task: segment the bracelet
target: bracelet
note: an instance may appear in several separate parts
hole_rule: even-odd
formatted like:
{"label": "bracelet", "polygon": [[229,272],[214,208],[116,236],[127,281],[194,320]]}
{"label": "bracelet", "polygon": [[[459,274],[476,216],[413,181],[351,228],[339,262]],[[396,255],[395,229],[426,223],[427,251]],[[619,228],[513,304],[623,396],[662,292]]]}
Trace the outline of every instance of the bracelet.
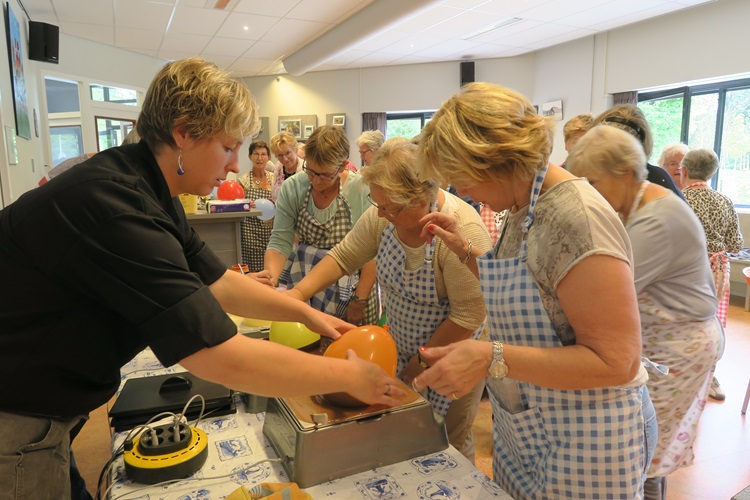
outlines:
{"label": "bracelet", "polygon": [[466,255],[464,258],[460,259],[461,264],[465,264],[468,262],[472,255],[473,248],[473,244],[471,240],[469,238],[468,243],[468,250]]}

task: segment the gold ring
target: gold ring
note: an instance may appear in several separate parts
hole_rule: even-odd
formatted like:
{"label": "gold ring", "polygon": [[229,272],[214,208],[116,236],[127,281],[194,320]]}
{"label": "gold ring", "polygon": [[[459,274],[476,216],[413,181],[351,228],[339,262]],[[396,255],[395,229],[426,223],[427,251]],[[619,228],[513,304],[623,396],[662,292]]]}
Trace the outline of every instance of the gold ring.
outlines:
{"label": "gold ring", "polygon": [[451,394],[451,398],[454,400],[456,400],[460,398],[455,394],[457,393],[453,392]]}
{"label": "gold ring", "polygon": [[416,376],[412,381],[411,385],[413,390],[416,392],[420,392],[420,388],[419,388],[417,383]]}

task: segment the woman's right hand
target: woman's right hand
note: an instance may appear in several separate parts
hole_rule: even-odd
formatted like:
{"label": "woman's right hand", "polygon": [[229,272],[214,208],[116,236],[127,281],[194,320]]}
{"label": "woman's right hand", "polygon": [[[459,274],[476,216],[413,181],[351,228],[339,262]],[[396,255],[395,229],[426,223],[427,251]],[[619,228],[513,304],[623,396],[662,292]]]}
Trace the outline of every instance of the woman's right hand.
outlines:
{"label": "woman's right hand", "polygon": [[462,232],[459,224],[457,218],[453,215],[437,212],[431,212],[420,219],[419,223],[424,225],[420,235],[426,242],[431,242],[435,236],[440,237],[448,248],[459,257],[463,258],[467,253],[469,244]]}
{"label": "woman's right hand", "polygon": [[357,364],[360,375],[350,378],[353,386],[348,392],[359,400],[369,404],[381,404],[391,406],[396,406],[402,404],[403,399],[407,396],[407,392],[401,388],[401,383],[392,377],[388,376],[384,370],[377,364],[358,358],[354,350],[350,349],[347,352],[347,361]]}

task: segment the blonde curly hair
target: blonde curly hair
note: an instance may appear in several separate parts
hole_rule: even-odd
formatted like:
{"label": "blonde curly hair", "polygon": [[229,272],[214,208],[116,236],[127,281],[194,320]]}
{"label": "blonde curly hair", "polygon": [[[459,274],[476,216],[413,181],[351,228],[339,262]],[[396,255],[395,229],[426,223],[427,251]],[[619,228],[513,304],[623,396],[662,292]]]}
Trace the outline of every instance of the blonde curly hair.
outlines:
{"label": "blonde curly hair", "polygon": [[192,138],[197,140],[225,135],[236,138],[252,137],[260,128],[256,105],[250,92],[245,84],[230,77],[228,73],[220,69],[214,64],[200,58],[188,58],[167,63],[155,76],[147,91],[136,127],[138,133],[154,152],[165,146],[176,146],[172,131],[176,125],[184,125]]}
{"label": "blonde curly hair", "polygon": [[425,177],[433,176],[460,189],[487,182],[502,183],[507,182],[509,173],[521,179],[530,179],[548,162],[553,143],[553,126],[551,119],[539,115],[532,104],[521,94],[513,90],[489,83],[470,83],[444,103],[423,130],[419,140],[420,165]]}

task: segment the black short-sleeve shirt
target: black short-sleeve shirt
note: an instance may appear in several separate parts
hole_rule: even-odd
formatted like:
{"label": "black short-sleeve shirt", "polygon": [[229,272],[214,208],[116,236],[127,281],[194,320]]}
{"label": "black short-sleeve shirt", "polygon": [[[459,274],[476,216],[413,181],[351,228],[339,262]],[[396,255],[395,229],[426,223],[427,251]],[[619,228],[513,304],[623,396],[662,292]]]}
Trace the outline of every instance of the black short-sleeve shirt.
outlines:
{"label": "black short-sleeve shirt", "polygon": [[4,288],[0,302],[0,410],[41,415],[65,417],[84,414],[106,402],[114,394],[120,382],[119,368],[148,345],[166,367],[206,347],[217,345],[234,335],[237,330],[207,287],[222,276],[227,268],[189,226],[178,199],[172,197],[150,149],[142,143],[106,150],[24,195],[0,212],[0,274]]}

